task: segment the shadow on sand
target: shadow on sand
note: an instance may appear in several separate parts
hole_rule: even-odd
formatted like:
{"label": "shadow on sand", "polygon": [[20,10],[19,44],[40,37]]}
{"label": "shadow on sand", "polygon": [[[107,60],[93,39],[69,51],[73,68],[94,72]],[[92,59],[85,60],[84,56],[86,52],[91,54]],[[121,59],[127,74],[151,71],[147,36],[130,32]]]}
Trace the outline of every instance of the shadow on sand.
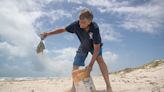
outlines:
{"label": "shadow on sand", "polygon": [[98,90],[95,92],[107,92],[104,90]]}

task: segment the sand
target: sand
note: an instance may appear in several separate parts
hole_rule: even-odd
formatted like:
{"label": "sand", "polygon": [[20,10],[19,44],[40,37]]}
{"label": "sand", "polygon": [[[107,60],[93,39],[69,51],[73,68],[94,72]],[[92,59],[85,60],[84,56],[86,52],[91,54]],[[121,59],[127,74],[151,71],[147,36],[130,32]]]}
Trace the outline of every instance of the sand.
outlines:
{"label": "sand", "polygon": [[[109,74],[111,83],[113,90],[113,92],[164,92],[164,62],[156,67],[139,68],[129,72],[125,71],[122,71],[117,73]],[[64,92],[65,89],[69,89],[71,87],[72,83],[72,79],[70,78],[62,78],[64,77],[59,78],[51,77],[53,78],[48,77],[50,78],[17,78],[13,79],[9,78],[0,78],[0,92]],[[102,76],[93,76],[93,80],[98,91],[99,92],[105,92],[105,83]]]}

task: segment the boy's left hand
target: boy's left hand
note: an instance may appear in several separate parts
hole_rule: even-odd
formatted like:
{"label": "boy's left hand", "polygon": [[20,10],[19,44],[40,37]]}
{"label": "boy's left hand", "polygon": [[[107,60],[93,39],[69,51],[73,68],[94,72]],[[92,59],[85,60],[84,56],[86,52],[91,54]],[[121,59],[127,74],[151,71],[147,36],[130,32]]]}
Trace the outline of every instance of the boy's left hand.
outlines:
{"label": "boy's left hand", "polygon": [[91,70],[92,72],[92,67],[90,67],[89,65],[85,67],[85,68],[89,75],[90,75]]}

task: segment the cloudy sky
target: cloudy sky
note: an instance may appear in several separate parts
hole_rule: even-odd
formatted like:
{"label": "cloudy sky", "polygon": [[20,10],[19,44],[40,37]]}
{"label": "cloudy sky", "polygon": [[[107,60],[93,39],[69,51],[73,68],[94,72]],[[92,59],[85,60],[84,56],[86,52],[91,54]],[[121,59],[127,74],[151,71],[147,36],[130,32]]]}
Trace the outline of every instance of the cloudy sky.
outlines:
{"label": "cloudy sky", "polygon": [[[103,56],[108,67],[109,71],[116,71],[128,67],[135,67],[152,61],[158,59],[164,59],[164,10],[164,0],[0,0],[0,77],[15,77],[56,76],[71,76],[72,65],[75,54],[78,47],[80,43],[76,36],[67,32],[61,34],[49,37],[45,41],[46,49],[43,56],[36,54],[36,47],[40,40],[38,35],[42,32],[50,31],[56,28],[65,27],[74,21],[78,19],[78,15],[80,10],[84,8],[90,8],[94,15],[94,21],[97,22],[100,28],[101,37],[104,44],[103,49]],[[100,71],[96,62],[92,74],[100,74]],[[86,64],[90,62],[91,55],[89,55],[86,60]]]}

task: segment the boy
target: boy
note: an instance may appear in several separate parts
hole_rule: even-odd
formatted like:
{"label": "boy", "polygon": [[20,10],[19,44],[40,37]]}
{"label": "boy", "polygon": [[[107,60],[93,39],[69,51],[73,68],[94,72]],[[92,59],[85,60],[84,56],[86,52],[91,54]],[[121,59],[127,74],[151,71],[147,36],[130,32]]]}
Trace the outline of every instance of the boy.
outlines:
{"label": "boy", "polygon": [[[106,84],[107,92],[112,92],[112,90],[109,79],[108,70],[106,65],[102,56],[102,46],[101,37],[99,32],[99,28],[97,24],[94,22],[93,21],[93,16],[92,12],[88,9],[82,9],[79,16],[79,20],[74,22],[66,27],[67,28],[62,28],[54,30],[50,32],[47,32],[41,33],[42,37],[45,38],[48,36],[57,34],[65,32],[75,33],[78,37],[81,43],[76,53],[76,55],[74,59],[73,68],[73,70],[75,70],[79,68],[81,66],[85,66],[84,62],[89,52],[92,54],[92,57],[89,64],[86,68],[89,73],[90,73],[94,64],[94,63],[96,59],[98,63],[103,76]],[[72,87],[69,91],[66,92],[75,92],[75,90],[74,83]]]}

